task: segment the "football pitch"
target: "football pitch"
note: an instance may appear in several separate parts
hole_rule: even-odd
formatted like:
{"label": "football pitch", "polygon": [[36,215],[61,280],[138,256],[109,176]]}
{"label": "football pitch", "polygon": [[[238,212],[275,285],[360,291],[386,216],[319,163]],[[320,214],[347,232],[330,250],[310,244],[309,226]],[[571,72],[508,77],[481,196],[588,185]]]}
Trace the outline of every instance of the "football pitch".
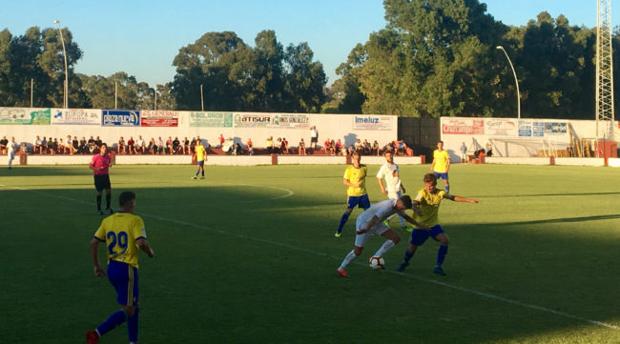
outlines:
{"label": "football pitch", "polygon": [[[336,268],[353,246],[355,217],[361,212],[356,208],[341,238],[333,236],[345,204],[344,166],[303,166],[207,167],[207,180],[190,180],[193,166],[114,166],[111,171],[114,207],[120,191],[131,190],[137,192],[137,213],[145,219],[147,235],[157,254],[156,258],[140,257],[140,343],[620,343],[620,170],[610,168],[456,165],[450,172],[452,194],[478,198],[480,205],[443,201],[439,219],[450,238],[450,248],[444,267],[448,275],[439,277],[432,273],[438,245],[431,240],[419,249],[405,274],[394,271],[407,245],[409,233],[397,229],[402,241],[385,256],[387,270],[373,271],[367,265],[368,258],[384,240],[372,237],[361,257],[349,268],[350,278],[338,278]],[[114,292],[106,279],[95,278],[87,246],[102,217],[95,213],[93,180],[86,166],[26,167],[0,171],[0,262],[0,343],[81,343],[85,330],[94,328],[116,309]],[[427,166],[401,166],[401,178],[410,195],[420,189]],[[382,199],[375,176],[379,166],[369,166],[367,186],[372,203]],[[126,324],[102,338],[102,343],[127,343]]]}

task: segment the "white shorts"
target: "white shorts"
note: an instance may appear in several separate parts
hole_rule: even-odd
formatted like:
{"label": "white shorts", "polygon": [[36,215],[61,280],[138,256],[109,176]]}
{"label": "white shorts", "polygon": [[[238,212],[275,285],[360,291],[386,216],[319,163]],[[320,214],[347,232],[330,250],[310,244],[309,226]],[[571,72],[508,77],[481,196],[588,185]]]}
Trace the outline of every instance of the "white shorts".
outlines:
{"label": "white shorts", "polygon": [[361,234],[356,234],[355,240],[355,244],[354,245],[358,247],[364,247],[364,246],[366,242],[370,237],[375,235],[379,236],[383,234],[390,229],[382,222],[380,222],[371,228],[368,232]]}

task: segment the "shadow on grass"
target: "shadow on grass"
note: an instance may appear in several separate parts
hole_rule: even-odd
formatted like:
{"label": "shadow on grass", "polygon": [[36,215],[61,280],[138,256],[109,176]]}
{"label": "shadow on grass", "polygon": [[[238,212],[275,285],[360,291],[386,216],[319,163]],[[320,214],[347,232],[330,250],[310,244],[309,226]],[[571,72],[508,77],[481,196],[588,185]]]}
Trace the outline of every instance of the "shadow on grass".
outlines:
{"label": "shadow on grass", "polygon": [[[373,273],[353,265],[351,280],[336,280],[334,269],[353,244],[352,217],[342,239],[336,241],[332,235],[343,205],[334,203],[326,217],[303,211],[303,206],[327,204],[319,195],[300,194],[279,200],[283,191],[260,187],[208,186],[196,188],[162,187],[152,188],[128,188],[137,193],[137,213],[144,215],[150,237],[161,256],[145,267],[144,288],[151,316],[146,316],[146,334],[156,332],[159,339],[148,342],[168,342],[199,337],[231,342],[350,342],[352,333],[366,333],[364,342],[402,342],[410,338],[410,330],[382,332],[381,328],[406,327],[415,322],[419,340],[436,343],[468,343],[519,340],[533,336],[570,331],[585,325],[580,321],[483,298],[478,295],[444,288],[400,275]],[[578,240],[570,236],[571,223],[620,218],[617,214],[606,215],[477,225],[452,224],[448,229],[453,242],[448,260],[451,275],[441,281],[597,320],[613,321],[620,316],[617,287],[619,280],[617,244],[601,236]],[[5,299],[26,293],[38,307],[39,326],[55,329],[56,304],[75,305],[68,313],[77,314],[88,298],[76,303],[76,295],[62,290],[93,287],[84,280],[91,273],[86,248],[90,232],[79,231],[83,227],[95,229],[101,218],[94,215],[94,191],[89,188],[2,192],[12,202],[5,208],[4,223],[19,224],[20,231],[2,232],[2,256],[11,257],[10,272],[0,278],[22,288],[5,288]],[[73,261],[85,262],[72,267],[49,265],[45,273],[56,278],[45,279],[34,276],[32,266],[37,266],[40,256],[58,260],[59,250]],[[508,231],[504,227],[535,225],[566,224],[565,233],[545,231]],[[429,244],[416,255],[410,274],[420,274],[419,266],[432,262],[435,246]],[[8,300],[4,303],[10,315],[30,306]],[[254,209],[300,207],[300,212],[250,212]],[[350,320],[350,315],[360,311],[383,316]],[[401,244],[386,257],[393,262],[400,257],[405,246]],[[364,257],[370,254],[382,241],[376,238],[369,241]],[[30,207],[38,202],[44,204],[37,216],[31,216]],[[191,326],[191,337],[174,329]],[[97,308],[96,318],[105,316],[108,308]],[[12,320],[7,326],[20,330],[20,323]],[[449,326],[451,331],[436,331],[443,326]],[[112,296],[102,304],[114,304]],[[98,292],[110,286],[97,285]],[[240,204],[239,200],[252,201],[252,204]],[[78,323],[71,326],[78,329],[84,321]],[[115,188],[115,197],[123,188]],[[65,333],[47,334],[60,337]]]}

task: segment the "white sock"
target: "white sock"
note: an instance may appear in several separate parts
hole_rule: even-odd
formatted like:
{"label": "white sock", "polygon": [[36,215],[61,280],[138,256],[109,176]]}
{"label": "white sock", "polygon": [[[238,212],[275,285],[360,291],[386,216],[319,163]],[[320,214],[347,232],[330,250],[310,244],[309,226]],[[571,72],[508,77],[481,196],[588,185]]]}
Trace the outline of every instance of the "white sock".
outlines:
{"label": "white sock", "polygon": [[388,239],[383,244],[377,251],[374,255],[374,256],[381,257],[388,251],[393,247],[395,246],[395,243],[393,241]]}
{"label": "white sock", "polygon": [[352,250],[346,255],[340,266],[340,268],[346,268],[353,260],[357,258],[357,257],[354,250]]}

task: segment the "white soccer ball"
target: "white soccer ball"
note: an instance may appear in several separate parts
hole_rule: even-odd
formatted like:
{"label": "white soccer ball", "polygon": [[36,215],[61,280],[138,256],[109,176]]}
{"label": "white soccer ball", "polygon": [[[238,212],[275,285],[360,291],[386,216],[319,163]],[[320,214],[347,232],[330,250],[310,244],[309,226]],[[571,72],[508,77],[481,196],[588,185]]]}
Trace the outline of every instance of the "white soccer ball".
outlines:
{"label": "white soccer ball", "polygon": [[385,263],[383,257],[373,256],[369,258],[369,264],[370,268],[377,270],[378,269],[384,269]]}

